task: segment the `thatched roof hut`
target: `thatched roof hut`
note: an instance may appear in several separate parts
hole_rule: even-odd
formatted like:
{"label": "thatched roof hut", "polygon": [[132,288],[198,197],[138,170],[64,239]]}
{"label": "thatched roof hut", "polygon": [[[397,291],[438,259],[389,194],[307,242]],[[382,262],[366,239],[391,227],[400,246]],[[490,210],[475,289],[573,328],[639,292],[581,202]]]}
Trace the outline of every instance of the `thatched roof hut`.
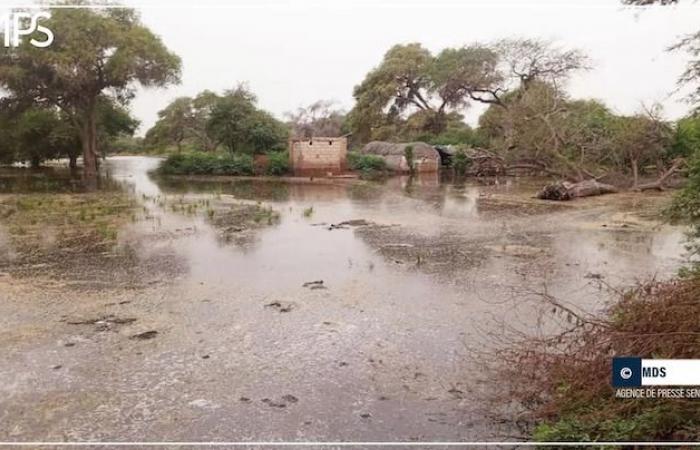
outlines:
{"label": "thatched roof hut", "polygon": [[440,166],[440,153],[432,146],[423,142],[401,143],[396,143],[377,141],[372,141],[365,145],[360,152],[363,154],[371,154],[381,156],[385,161],[387,166],[390,170],[406,172],[409,171],[409,166],[405,156],[406,147],[413,146],[413,157],[415,170],[418,172],[433,172],[438,170]]}

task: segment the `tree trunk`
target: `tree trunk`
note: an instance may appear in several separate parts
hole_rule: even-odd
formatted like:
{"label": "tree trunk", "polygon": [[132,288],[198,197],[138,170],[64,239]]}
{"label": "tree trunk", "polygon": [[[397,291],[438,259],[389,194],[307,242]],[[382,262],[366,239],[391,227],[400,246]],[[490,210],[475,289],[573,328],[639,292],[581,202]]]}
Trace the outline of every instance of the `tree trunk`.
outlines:
{"label": "tree trunk", "polygon": [[73,153],[72,153],[68,155],[69,157],[69,167],[72,171],[77,169],[77,159],[78,155]]}
{"label": "tree trunk", "polygon": [[81,132],[81,138],[83,150],[83,171],[84,181],[88,189],[92,189],[96,188],[97,182],[97,153],[96,148],[97,144],[96,127],[96,113],[94,105],[92,103],[85,112],[85,116]]}
{"label": "tree trunk", "polygon": [[639,179],[638,162],[636,159],[632,159],[631,162],[632,171],[633,177],[633,188],[636,189],[639,183]]}
{"label": "tree trunk", "polygon": [[600,195],[618,192],[614,186],[602,183],[593,179],[589,179],[578,183],[562,182],[553,183],[544,187],[537,195],[538,198],[548,200],[557,200],[564,201],[576,198]]}

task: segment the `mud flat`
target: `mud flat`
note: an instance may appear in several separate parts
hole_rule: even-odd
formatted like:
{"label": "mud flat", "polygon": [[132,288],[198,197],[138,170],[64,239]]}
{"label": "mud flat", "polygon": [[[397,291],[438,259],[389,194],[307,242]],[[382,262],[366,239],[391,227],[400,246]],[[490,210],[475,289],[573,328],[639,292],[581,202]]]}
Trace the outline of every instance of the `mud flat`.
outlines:
{"label": "mud flat", "polygon": [[[526,293],[546,285],[550,293],[579,306],[595,308],[606,298],[599,281],[621,286],[643,277],[670,277],[682,261],[682,230],[662,223],[657,215],[668,201],[668,195],[615,194],[555,206],[533,198],[540,181],[503,179],[470,184],[453,184],[434,179],[393,178],[384,183],[315,183],[225,179],[214,181],[152,179],[148,174],[159,162],[153,158],[125,157],[107,160],[109,177],[122,188],[89,201],[81,193],[36,194],[9,187],[0,196],[0,313],[0,439],[5,440],[381,440],[484,440],[511,435],[512,429],[493,421],[478,399],[485,386],[475,384],[469,374],[479,364],[467,358],[467,347],[487,340],[491,317],[526,324],[534,318]],[[41,205],[21,212],[17,201],[41,198]],[[94,212],[94,220],[80,220],[81,208]],[[45,215],[45,201],[62,214]]]}

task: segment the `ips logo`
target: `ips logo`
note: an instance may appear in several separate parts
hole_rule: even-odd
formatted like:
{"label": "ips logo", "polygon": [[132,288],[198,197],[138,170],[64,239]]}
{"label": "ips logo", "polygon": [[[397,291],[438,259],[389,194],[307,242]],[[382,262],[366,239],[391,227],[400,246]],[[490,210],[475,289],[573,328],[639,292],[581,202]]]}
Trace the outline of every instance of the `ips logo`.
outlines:
{"label": "ips logo", "polygon": [[50,46],[54,40],[54,33],[49,29],[39,24],[40,20],[50,18],[49,13],[45,12],[32,13],[26,12],[14,12],[2,18],[0,16],[0,33],[4,34],[4,47],[16,47],[20,44],[22,36],[28,36],[35,32],[42,34],[44,38],[39,40],[40,36],[32,37],[29,42],[33,47],[44,48]]}

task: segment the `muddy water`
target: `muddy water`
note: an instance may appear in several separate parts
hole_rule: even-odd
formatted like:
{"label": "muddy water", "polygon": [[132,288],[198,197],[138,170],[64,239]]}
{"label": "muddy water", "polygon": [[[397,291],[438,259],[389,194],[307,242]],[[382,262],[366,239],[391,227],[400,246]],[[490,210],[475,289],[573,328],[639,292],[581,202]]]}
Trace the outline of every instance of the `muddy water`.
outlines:
{"label": "muddy water", "polygon": [[[489,387],[469,381],[480,363],[468,357],[469,347],[485,345],[502,321],[525,330],[534,327],[538,309],[532,293],[545,289],[568,303],[587,310],[600,308],[608,295],[604,285],[623,286],[643,278],[671,276],[682,262],[682,230],[660,224],[654,217],[668,197],[617,195],[556,206],[531,199],[541,180],[492,180],[486,184],[454,184],[431,177],[414,180],[397,177],[380,184],[350,182],[238,180],[196,181],[154,178],[147,173],[159,164],[154,158],[122,157],[107,160],[108,175],[132,191],[143,204],[144,215],[118,233],[122,245],[135,242],[139,259],[162,254],[161,264],[175,267],[144,284],[74,290],[66,280],[1,277],[0,346],[5,359],[0,368],[0,440],[303,440],[485,440],[512,433],[486,417],[479,393]],[[183,201],[261,204],[279,213],[279,220],[241,231],[246,239],[225,240],[206,214],[187,214],[171,206]],[[361,218],[363,225],[330,226]],[[133,336],[155,330],[143,340]]]}

